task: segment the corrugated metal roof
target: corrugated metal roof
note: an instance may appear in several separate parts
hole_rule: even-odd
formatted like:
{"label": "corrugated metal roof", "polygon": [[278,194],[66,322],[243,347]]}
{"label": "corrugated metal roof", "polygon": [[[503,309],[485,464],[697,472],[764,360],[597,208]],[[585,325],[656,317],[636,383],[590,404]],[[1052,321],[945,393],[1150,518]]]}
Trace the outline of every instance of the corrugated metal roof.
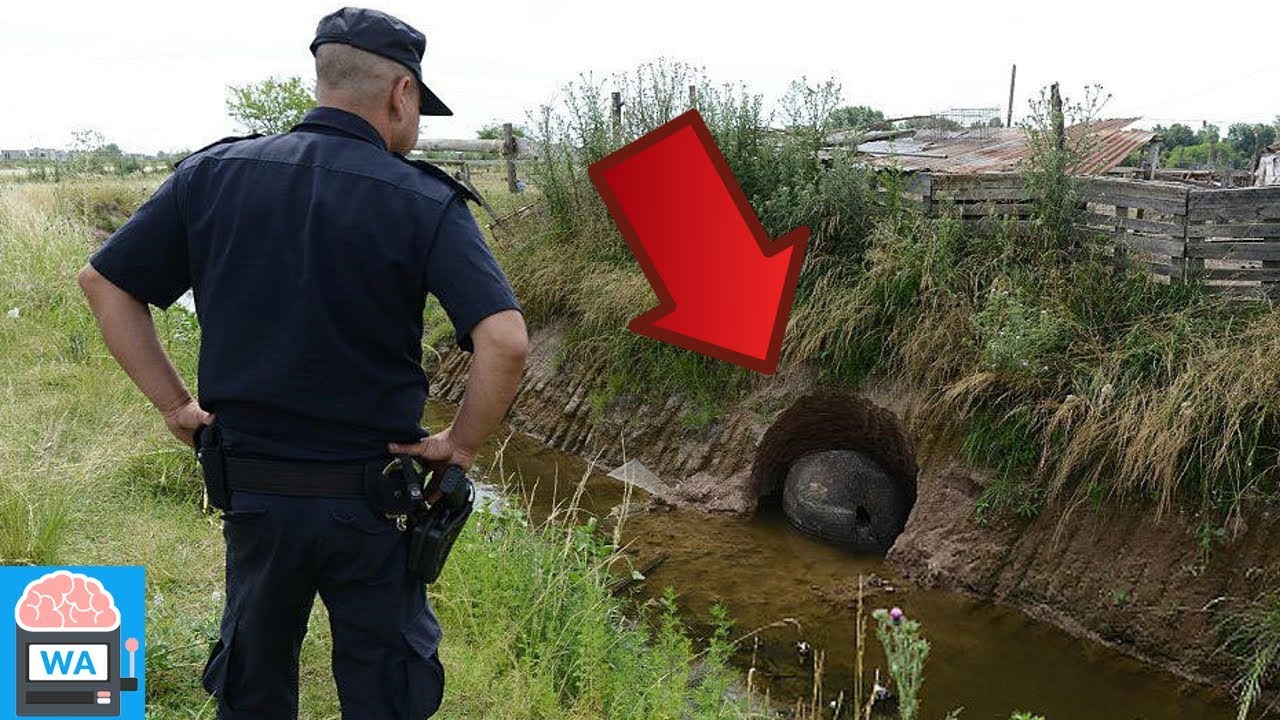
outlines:
{"label": "corrugated metal roof", "polygon": [[[926,171],[955,174],[975,174],[1013,171],[1030,153],[1024,130],[1007,128],[980,128],[960,131],[920,130],[910,137],[862,143],[856,148],[869,162],[879,165],[892,165],[905,171]],[[1068,134],[1074,137],[1087,130],[1094,138],[1087,157],[1078,170],[1083,174],[1102,174],[1117,166],[1134,150],[1145,146],[1155,137],[1155,133],[1147,130],[1125,130],[1137,118],[1121,118],[1096,121],[1087,125],[1078,124],[1068,128]]]}

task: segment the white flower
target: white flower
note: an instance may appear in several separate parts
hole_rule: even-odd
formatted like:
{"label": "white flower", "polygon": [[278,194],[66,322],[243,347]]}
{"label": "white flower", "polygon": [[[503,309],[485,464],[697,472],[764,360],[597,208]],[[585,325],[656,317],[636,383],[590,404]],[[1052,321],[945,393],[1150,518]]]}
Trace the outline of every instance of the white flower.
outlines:
{"label": "white flower", "polygon": [[15,307],[7,311],[6,317],[10,319],[18,319],[20,315],[19,308]]}

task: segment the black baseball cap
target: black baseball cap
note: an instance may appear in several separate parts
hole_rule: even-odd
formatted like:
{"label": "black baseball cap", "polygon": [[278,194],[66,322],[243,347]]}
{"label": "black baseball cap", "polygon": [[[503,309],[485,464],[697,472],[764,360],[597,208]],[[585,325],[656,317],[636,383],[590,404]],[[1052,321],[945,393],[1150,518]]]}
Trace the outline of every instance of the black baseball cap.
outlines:
{"label": "black baseball cap", "polygon": [[451,116],[452,112],[422,81],[421,62],[427,42],[423,33],[391,15],[372,9],[345,7],[322,18],[317,27],[315,38],[310,46],[313,56],[319,46],[326,43],[342,43],[385,57],[406,67],[416,79],[421,95],[420,114],[431,116]]}

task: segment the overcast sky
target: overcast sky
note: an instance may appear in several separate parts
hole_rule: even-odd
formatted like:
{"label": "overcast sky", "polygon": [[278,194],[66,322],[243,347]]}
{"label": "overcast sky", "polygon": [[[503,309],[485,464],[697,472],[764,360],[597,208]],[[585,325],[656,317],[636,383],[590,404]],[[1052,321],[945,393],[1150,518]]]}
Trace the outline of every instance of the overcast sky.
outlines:
{"label": "overcast sky", "polygon": [[[1101,83],[1113,97],[1104,114],[1191,123],[1270,122],[1280,111],[1280,2],[1271,0],[1195,3],[1076,0],[1068,3],[916,0],[866,3],[799,0],[772,3],[675,1],[419,2],[387,0],[376,5],[424,31],[428,41],[424,69],[428,85],[457,113],[453,118],[424,118],[423,137],[473,137],[475,129],[494,120],[524,121],[527,112],[555,99],[558,88],[585,70],[607,75],[661,57],[704,66],[714,81],[742,81],[772,100],[799,76],[840,81],[845,101],[904,115],[955,107],[1006,105],[1010,64],[1018,63],[1015,120],[1038,89],[1057,79],[1070,96],[1089,83]],[[314,76],[309,46],[318,19],[339,6],[334,0],[182,2],[24,0],[4,3],[0,25],[0,148],[66,147],[74,129],[95,129],[128,151],[149,152],[199,147],[236,130],[225,111],[226,87],[278,75]]]}

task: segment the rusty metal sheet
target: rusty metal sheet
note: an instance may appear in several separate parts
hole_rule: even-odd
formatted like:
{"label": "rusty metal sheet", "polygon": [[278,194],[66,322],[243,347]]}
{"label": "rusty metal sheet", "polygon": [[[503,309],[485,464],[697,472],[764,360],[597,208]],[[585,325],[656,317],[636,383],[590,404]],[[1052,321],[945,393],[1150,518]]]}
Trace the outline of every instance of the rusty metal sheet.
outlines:
{"label": "rusty metal sheet", "polygon": [[[1014,171],[1030,154],[1024,131],[1010,128],[983,129],[953,132],[918,132],[912,137],[863,143],[858,146],[858,153],[871,164],[896,167],[905,171],[924,171],[953,174],[976,174]],[[1119,165],[1132,151],[1148,144],[1156,135],[1149,130],[1125,130],[1137,118],[1119,118],[1096,121],[1088,125],[1073,125],[1067,132],[1074,137],[1088,130],[1096,139],[1080,169],[1081,174],[1102,174]]]}

